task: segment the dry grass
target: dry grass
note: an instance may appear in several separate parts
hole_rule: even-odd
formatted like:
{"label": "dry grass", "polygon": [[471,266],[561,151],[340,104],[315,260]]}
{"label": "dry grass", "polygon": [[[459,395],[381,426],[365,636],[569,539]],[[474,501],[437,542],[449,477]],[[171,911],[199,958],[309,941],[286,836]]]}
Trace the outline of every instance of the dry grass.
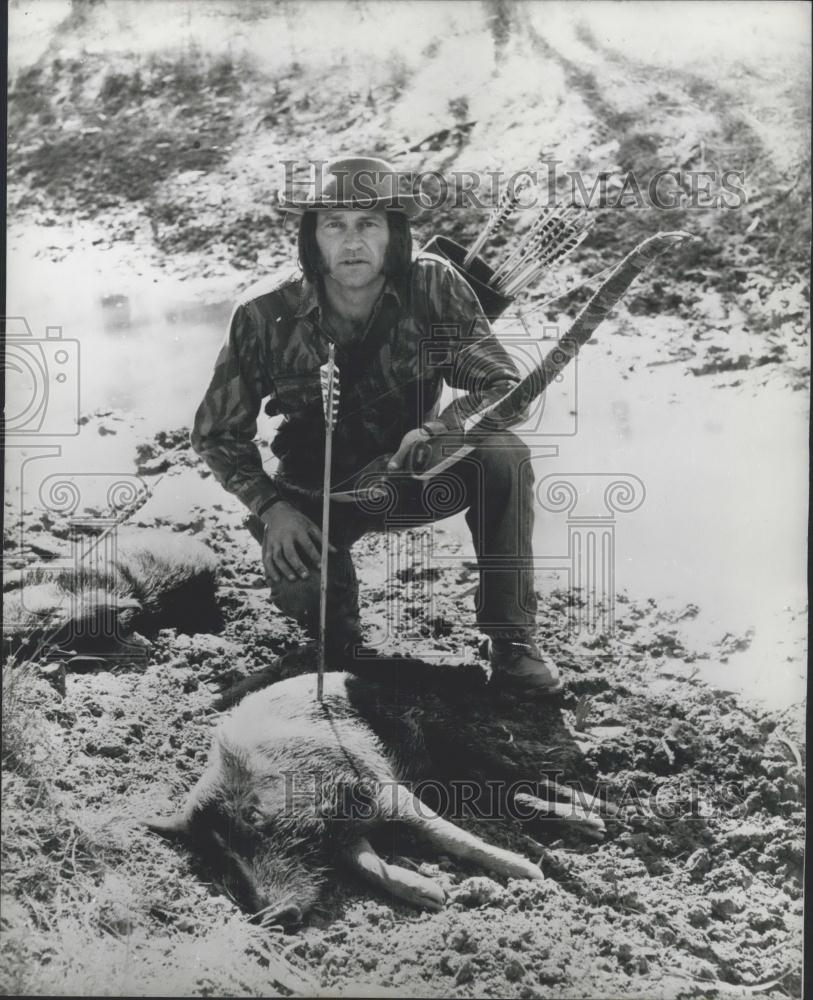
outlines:
{"label": "dry grass", "polygon": [[3,674],[2,729],[2,938],[0,942],[0,992],[4,995],[206,995],[262,996],[312,992],[314,988],[283,958],[278,940],[231,908],[198,906],[202,889],[193,879],[182,885],[168,877],[165,848],[122,817],[108,816],[86,809],[77,815],[68,810],[57,785],[66,757],[55,716],[60,712],[60,698],[29,664],[6,663]]}

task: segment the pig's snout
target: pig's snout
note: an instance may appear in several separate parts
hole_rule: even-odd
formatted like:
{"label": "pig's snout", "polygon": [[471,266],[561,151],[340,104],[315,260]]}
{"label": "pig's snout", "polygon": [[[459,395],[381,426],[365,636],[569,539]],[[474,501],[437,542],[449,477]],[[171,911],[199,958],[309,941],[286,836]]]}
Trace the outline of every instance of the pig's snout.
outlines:
{"label": "pig's snout", "polygon": [[293,856],[284,848],[277,852],[272,849],[257,855],[254,860],[254,883],[259,904],[255,909],[255,918],[265,926],[276,924],[288,928],[301,924],[304,916],[318,901],[325,881],[324,869],[309,852],[305,851],[305,857]]}
{"label": "pig's snout", "polygon": [[303,920],[303,912],[300,906],[292,902],[271,904],[260,910],[253,916],[252,920],[266,926],[279,925],[287,929],[299,926]]}

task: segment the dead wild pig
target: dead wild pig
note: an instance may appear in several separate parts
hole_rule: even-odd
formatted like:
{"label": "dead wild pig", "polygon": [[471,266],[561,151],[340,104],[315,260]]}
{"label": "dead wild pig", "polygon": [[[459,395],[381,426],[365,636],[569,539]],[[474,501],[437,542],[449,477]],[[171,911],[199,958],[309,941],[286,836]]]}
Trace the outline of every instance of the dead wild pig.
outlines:
{"label": "dead wild pig", "polygon": [[208,631],[220,618],[215,598],[217,565],[215,556],[202,542],[183,534],[164,529],[123,528],[99,540],[88,539],[89,557],[71,565],[41,566],[20,572],[4,593],[4,642],[9,652],[24,652],[47,636],[50,644],[88,651],[109,646],[135,630],[148,631],[168,625],[193,632],[202,627]]}
{"label": "dead wild pig", "polygon": [[[370,837],[383,824],[400,821],[436,849],[503,876],[541,880],[540,867],[520,855],[488,843],[439,816],[405,784],[436,768],[439,758],[452,759],[436,738],[460,727],[449,705],[421,685],[377,680],[373,664],[365,675],[329,672],[324,679],[324,702],[315,700],[315,674],[293,676],[247,696],[219,726],[206,769],[178,816],[146,824],[156,833],[183,840],[203,860],[228,895],[266,923],[296,924],[316,902],[327,877],[327,869],[337,862],[356,872],[370,883],[414,905],[437,909],[444,904],[444,892],[434,880],[381,858],[371,846]],[[517,772],[514,763],[499,754],[488,759],[507,775]],[[418,715],[432,701],[436,729],[422,727]],[[543,802],[526,793],[526,804],[554,813],[563,804]],[[595,832],[603,828],[600,820],[586,818]],[[479,757],[481,765],[490,751]]]}

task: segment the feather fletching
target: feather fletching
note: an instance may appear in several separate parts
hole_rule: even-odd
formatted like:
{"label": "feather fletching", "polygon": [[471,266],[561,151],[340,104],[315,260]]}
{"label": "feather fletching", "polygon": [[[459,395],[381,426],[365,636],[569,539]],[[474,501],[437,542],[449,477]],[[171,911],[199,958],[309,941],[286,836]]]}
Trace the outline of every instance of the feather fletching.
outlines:
{"label": "feather fletching", "polygon": [[335,346],[330,343],[328,361],[320,367],[320,381],[322,398],[326,427],[332,429],[335,425],[338,413],[340,396],[340,385],[339,370],[335,362]]}

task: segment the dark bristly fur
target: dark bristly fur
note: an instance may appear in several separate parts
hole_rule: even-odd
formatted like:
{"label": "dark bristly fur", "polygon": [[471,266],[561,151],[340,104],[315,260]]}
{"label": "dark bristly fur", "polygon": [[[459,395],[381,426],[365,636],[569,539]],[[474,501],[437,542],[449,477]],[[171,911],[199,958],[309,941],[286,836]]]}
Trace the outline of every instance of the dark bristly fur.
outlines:
{"label": "dark bristly fur", "polygon": [[201,541],[171,530],[123,528],[117,532],[114,543],[99,548],[109,556],[101,570],[90,557],[76,569],[40,567],[24,575],[19,588],[4,595],[4,644],[8,653],[25,654],[45,639],[53,646],[69,645],[77,651],[102,651],[135,630],[146,632],[170,625],[184,631],[209,630],[221,620],[215,597],[217,564],[214,555]]}

